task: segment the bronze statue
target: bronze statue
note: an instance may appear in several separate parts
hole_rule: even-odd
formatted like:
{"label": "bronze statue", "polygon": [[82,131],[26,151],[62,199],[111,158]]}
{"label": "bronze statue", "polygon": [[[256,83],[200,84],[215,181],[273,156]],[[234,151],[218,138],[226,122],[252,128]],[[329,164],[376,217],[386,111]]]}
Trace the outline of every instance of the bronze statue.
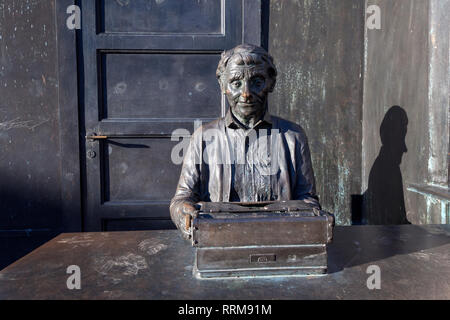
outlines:
{"label": "bronze statue", "polygon": [[190,144],[185,155],[178,186],[170,205],[170,212],[172,220],[187,239],[191,238],[190,222],[197,212],[199,202],[251,202],[293,200],[301,200],[320,208],[315,188],[315,183],[309,148],[305,132],[299,125],[269,114],[267,103],[268,93],[273,91],[276,82],[277,70],[270,55],[263,48],[253,45],[243,44],[223,53],[216,72],[222,93],[226,95],[230,107],[225,117],[217,119],[198,128],[191,137]]}

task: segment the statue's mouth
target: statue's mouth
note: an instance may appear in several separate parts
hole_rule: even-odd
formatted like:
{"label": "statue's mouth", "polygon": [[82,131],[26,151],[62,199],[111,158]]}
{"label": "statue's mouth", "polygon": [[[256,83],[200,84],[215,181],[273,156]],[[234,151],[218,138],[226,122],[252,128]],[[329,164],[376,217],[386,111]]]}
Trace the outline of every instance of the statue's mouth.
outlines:
{"label": "statue's mouth", "polygon": [[254,107],[258,104],[256,103],[246,103],[240,102],[238,103],[240,107],[249,108]]}

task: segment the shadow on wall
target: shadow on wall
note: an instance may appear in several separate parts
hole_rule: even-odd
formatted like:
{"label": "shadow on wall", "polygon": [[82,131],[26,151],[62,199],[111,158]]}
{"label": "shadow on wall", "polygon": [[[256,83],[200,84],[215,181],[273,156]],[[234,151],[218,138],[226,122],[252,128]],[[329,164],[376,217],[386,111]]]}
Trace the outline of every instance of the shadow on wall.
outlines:
{"label": "shadow on wall", "polygon": [[382,145],[378,155],[371,169],[369,177],[368,188],[363,195],[362,200],[362,218],[360,224],[386,225],[410,224],[406,216],[405,204],[403,190],[403,182],[400,167],[403,155],[408,151],[406,145],[405,140],[407,132],[408,119],[406,111],[399,106],[393,106],[386,113],[380,127],[380,136]]}

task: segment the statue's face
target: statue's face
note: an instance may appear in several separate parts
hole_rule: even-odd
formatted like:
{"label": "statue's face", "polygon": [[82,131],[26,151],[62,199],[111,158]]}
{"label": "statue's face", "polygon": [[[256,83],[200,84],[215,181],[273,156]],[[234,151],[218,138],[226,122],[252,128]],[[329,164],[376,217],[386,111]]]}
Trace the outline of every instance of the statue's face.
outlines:
{"label": "statue's face", "polygon": [[270,87],[271,80],[268,74],[266,65],[264,63],[256,65],[237,64],[233,58],[228,62],[222,85],[228,101],[234,115],[242,119],[247,120],[253,117],[258,117],[264,113],[265,109],[265,104]]}

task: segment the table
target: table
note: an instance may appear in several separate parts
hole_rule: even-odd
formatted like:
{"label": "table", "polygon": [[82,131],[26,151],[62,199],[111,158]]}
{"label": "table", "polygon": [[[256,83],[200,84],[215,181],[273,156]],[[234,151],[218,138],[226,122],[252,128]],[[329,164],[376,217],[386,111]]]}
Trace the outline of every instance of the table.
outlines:
{"label": "table", "polygon": [[[189,242],[182,239],[176,230],[93,233],[71,233],[61,234],[0,272],[0,299],[203,299],[441,299],[450,299],[450,225],[402,225],[398,226],[339,226],[335,228],[334,239],[328,250],[329,273],[325,276],[198,280],[192,274],[194,251]],[[66,269],[71,265],[80,266],[81,290],[69,290],[66,283],[69,276]],[[368,289],[367,280],[372,274],[367,274],[367,268],[372,265],[380,266],[381,289]]]}

